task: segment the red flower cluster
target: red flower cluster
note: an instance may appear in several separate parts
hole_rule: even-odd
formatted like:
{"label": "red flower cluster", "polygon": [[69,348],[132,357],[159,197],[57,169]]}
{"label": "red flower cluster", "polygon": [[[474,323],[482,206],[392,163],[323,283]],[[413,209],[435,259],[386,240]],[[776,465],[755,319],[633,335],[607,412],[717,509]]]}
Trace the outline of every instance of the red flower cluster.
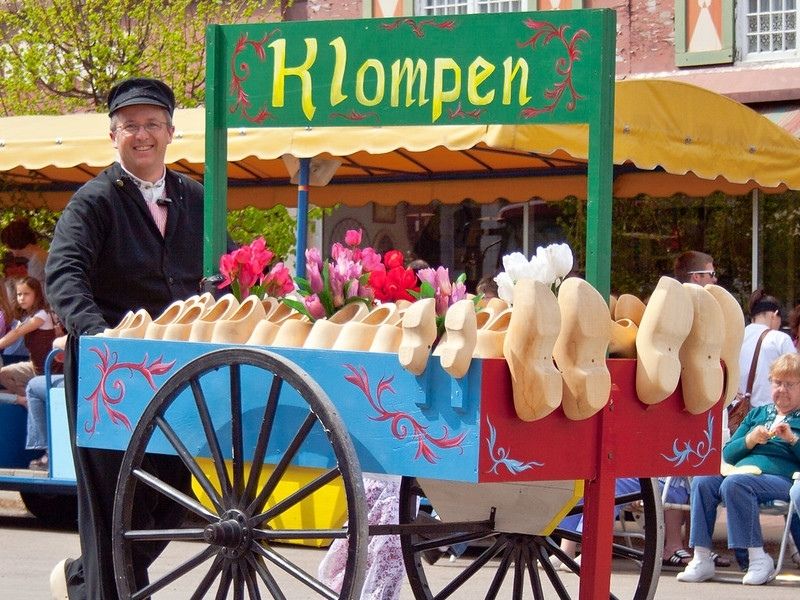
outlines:
{"label": "red flower cluster", "polygon": [[282,262],[277,262],[267,273],[267,269],[275,257],[274,253],[268,248],[262,236],[248,244],[220,257],[220,271],[224,280],[218,285],[219,289],[230,285],[232,292],[240,301],[252,293],[262,298],[266,295],[280,297],[292,291],[294,287],[289,271]]}
{"label": "red flower cluster", "polygon": [[413,269],[404,267],[404,258],[403,253],[397,250],[391,250],[384,253],[381,266],[370,272],[368,284],[373,290],[376,299],[382,302],[395,302],[402,299],[413,302],[414,298],[408,290],[419,292],[419,282]]}

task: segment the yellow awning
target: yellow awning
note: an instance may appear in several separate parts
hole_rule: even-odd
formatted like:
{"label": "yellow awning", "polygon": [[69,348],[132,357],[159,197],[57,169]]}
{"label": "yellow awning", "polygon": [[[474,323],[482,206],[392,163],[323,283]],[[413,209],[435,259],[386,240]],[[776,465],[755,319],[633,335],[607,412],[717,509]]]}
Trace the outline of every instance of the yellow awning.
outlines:
{"label": "yellow awning", "polygon": [[[421,205],[434,200],[452,204],[467,198],[486,203],[500,198],[515,202],[538,198],[555,201],[570,195],[586,197],[585,173],[588,141],[587,126],[500,125],[458,125],[454,126],[230,129],[228,135],[229,206],[295,204],[296,194],[281,156],[288,153],[298,157],[336,157],[343,162],[329,185],[312,189],[310,201],[318,205],[410,202]],[[664,197],[679,192],[698,197],[718,190],[731,194],[743,194],[757,188],[769,193],[800,188],[800,141],[758,113],[730,99],[689,84],[660,80],[619,81],[616,86],[614,161],[615,165],[614,196],[631,197],[643,193]],[[28,198],[55,207],[63,205],[74,187],[98,173],[116,158],[108,136],[108,117],[103,114],[76,114],[60,116],[25,116],[0,119],[0,174],[19,186],[40,184],[49,191]],[[176,134],[166,157],[172,168],[198,178],[203,175],[205,110],[200,108],[175,111]]]}

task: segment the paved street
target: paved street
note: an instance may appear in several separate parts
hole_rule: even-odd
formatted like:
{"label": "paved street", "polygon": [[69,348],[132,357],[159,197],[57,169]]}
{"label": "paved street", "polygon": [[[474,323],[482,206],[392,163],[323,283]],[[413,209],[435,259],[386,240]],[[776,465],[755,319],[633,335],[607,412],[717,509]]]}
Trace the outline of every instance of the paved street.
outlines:
{"label": "paved street", "polygon": [[[48,574],[55,563],[66,556],[75,556],[78,551],[77,535],[70,531],[43,530],[26,512],[14,493],[0,492],[0,598],[18,600],[48,600]],[[757,597],[772,600],[796,600],[800,594],[800,571],[791,566],[785,570],[776,582],[761,588],[744,587],[738,582],[742,575],[730,570],[720,573],[717,581],[700,584],[681,584],[675,580],[675,571],[662,573],[656,596],[657,600],[684,600],[692,597],[704,600],[752,600]],[[321,550],[293,548],[288,550],[291,559],[309,571],[314,571],[323,554]],[[486,569],[458,597],[481,598],[490,578],[492,570]],[[629,571],[615,575],[614,586],[622,598],[631,597],[636,574]],[[182,546],[172,545],[164,559],[167,564],[176,565],[196,551],[188,543]],[[443,559],[427,574],[442,581],[451,581],[456,566]],[[764,517],[765,531],[772,549],[780,535],[781,521],[779,517]],[[186,600],[191,590],[176,584],[169,592],[156,596],[157,600]],[[284,589],[291,600],[302,600],[310,597],[300,585]],[[577,578],[566,576],[566,585],[575,594]],[[401,596],[402,600],[412,600],[413,596],[406,584]],[[500,598],[511,596],[507,593],[501,593]]]}

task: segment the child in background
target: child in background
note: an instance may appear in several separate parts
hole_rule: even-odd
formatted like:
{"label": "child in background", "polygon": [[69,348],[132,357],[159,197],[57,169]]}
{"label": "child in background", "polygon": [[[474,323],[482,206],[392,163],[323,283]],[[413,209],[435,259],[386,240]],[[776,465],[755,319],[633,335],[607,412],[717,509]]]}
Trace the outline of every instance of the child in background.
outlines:
{"label": "child in background", "polygon": [[4,334],[0,340],[0,349],[4,349],[22,338],[30,355],[30,360],[7,365],[0,368],[0,385],[16,396],[17,404],[26,405],[26,386],[30,379],[44,373],[44,362],[56,336],[53,317],[45,300],[41,285],[35,277],[27,276],[16,283],[17,303],[22,313],[22,319],[19,325]]}

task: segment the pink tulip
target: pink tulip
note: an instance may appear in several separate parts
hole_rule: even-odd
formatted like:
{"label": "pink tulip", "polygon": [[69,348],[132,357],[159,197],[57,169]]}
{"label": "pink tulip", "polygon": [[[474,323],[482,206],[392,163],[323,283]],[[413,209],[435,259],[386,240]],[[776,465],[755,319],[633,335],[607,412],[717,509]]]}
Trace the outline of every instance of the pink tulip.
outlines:
{"label": "pink tulip", "polygon": [[357,230],[348,230],[345,235],[345,243],[349,246],[353,247],[360,246],[362,238],[362,228]]}
{"label": "pink tulip", "polygon": [[310,315],[315,319],[325,318],[325,310],[319,298],[316,294],[312,294],[304,299],[304,304]]}

